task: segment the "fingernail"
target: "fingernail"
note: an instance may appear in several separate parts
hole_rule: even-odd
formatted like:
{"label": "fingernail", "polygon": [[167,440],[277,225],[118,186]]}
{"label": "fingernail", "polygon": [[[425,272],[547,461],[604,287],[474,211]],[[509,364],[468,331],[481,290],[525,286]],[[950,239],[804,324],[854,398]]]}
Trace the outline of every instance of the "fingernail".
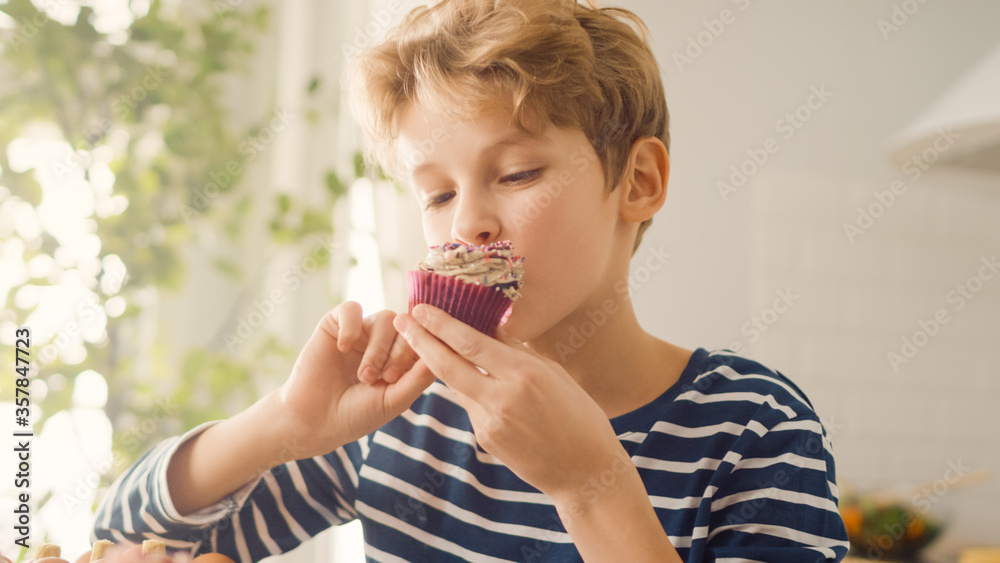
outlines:
{"label": "fingernail", "polygon": [[425,307],[417,306],[413,309],[412,314],[413,318],[419,322],[422,323],[426,321],[428,316]]}
{"label": "fingernail", "polygon": [[399,379],[400,371],[396,366],[391,366],[385,369],[383,373],[383,379],[387,382],[394,382]]}
{"label": "fingernail", "polygon": [[376,371],[372,367],[368,366],[362,371],[361,376],[361,380],[368,382],[373,382],[377,379],[378,375]]}
{"label": "fingernail", "polygon": [[405,336],[405,333],[408,326],[408,322],[402,315],[398,315],[393,319],[394,326],[397,330],[399,332]]}

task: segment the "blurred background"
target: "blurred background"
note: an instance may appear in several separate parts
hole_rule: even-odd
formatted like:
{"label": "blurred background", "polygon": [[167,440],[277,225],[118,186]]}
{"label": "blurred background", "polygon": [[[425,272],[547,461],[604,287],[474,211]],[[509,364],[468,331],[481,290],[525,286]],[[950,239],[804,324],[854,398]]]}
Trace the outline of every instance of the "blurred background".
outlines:
{"label": "blurred background", "polygon": [[[378,40],[418,2],[268,0],[152,1],[0,0],[0,338],[6,375],[14,372],[14,330],[25,325],[32,330],[33,543],[58,542],[67,556],[86,552],[92,512],[114,478],[152,445],[205,421],[232,416],[281,383],[321,315],[347,298],[360,301],[366,311],[406,309],[404,272],[425,252],[415,201],[359,159],[360,136],[343,99],[345,60]],[[876,558],[928,543],[925,561],[955,561],[963,548],[998,544],[1000,517],[1000,157],[1000,5],[989,0],[817,3],[722,0],[694,3],[624,0],[604,3],[635,11],[650,27],[671,110],[672,168],[667,201],[637,252],[630,281],[640,319],[651,333],[685,347],[729,348],[785,373],[811,397],[833,443],[844,515],[859,555]],[[356,523],[325,534],[278,559],[308,563],[363,560]],[[14,420],[12,376],[0,377],[0,420]],[[0,484],[0,513],[12,513],[15,490],[8,478]],[[0,529],[3,554],[18,559],[10,526]],[[0,467],[16,467],[12,447],[2,447]]]}

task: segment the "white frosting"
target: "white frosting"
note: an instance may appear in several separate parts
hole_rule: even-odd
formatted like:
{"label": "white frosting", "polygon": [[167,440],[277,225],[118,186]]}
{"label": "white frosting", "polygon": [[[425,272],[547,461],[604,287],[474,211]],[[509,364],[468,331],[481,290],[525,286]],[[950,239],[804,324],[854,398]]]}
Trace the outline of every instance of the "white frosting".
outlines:
{"label": "white frosting", "polygon": [[421,270],[456,278],[462,281],[490,287],[497,286],[509,299],[516,300],[521,296],[518,290],[522,286],[524,273],[523,258],[515,254],[509,242],[504,241],[482,246],[448,243],[430,248],[427,256],[416,265]]}

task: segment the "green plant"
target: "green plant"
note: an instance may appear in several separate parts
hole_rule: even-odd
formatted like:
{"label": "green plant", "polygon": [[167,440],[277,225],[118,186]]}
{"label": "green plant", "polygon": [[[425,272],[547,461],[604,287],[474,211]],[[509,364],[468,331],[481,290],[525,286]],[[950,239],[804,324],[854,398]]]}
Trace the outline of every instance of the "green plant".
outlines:
{"label": "green plant", "polygon": [[[0,224],[0,247],[21,248],[19,268],[30,263],[48,265],[15,281],[5,297],[3,321],[22,327],[41,304],[29,295],[59,289],[60,281],[76,275],[88,296],[82,312],[98,319],[83,327],[102,334],[85,338],[62,329],[46,342],[32,342],[39,369],[34,378],[44,382],[47,392],[36,427],[40,428],[50,417],[73,406],[74,375],[92,369],[103,377],[111,390],[104,410],[114,429],[113,466],[99,468],[103,486],[158,441],[203,422],[241,410],[257,399],[261,381],[290,366],[296,352],[274,334],[264,334],[236,356],[219,343],[184,351],[182,365],[167,364],[175,345],[159,335],[152,356],[141,364],[135,339],[144,310],[142,295],[147,288],[169,291],[181,289],[186,277],[184,250],[198,244],[198,231],[221,232],[229,244],[240,244],[253,219],[256,202],[242,183],[253,143],[272,122],[272,114],[263,115],[247,130],[235,130],[225,106],[222,80],[246,71],[256,38],[268,28],[268,8],[211,10],[201,15],[170,11],[158,0],[151,1],[146,13],[137,13],[124,34],[97,31],[92,8],[83,5],[73,23],[58,23],[28,0],[9,0],[0,11],[17,25],[0,31],[0,211],[39,226],[36,230]],[[308,246],[309,235],[332,232],[332,208],[347,186],[331,171],[326,179],[329,195],[325,205],[306,205],[287,195],[276,196],[264,213],[272,244]],[[11,161],[17,139],[41,130],[62,148],[64,156],[43,165]],[[47,204],[64,197],[78,198],[85,209],[63,224],[47,224],[43,210]],[[246,277],[242,266],[220,250],[213,259],[218,271],[238,282]],[[80,310],[63,325],[82,327]],[[14,362],[13,350],[3,349],[4,365]],[[0,400],[12,400],[12,390],[4,385]],[[81,241],[94,241],[100,242],[81,251]],[[71,349],[85,352],[68,359]]]}
{"label": "green plant", "polygon": [[840,502],[840,510],[851,544],[851,553],[871,559],[888,560],[916,561],[921,551],[938,537],[942,531],[942,525],[929,516],[918,511],[912,506],[901,501],[881,500],[870,496],[856,495],[847,497]]}

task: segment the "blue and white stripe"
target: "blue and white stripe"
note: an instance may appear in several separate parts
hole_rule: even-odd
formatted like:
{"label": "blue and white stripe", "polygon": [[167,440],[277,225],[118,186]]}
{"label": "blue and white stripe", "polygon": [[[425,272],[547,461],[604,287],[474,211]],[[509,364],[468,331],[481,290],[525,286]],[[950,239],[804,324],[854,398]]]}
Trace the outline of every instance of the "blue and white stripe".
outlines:
{"label": "blue and white stripe", "polygon": [[[363,523],[368,561],[580,561],[579,556],[548,497],[526,483],[477,445],[467,416],[444,385],[436,382],[403,414],[367,437],[323,456],[295,461],[273,469],[217,504],[183,517],[176,512],[166,491],[166,466],[179,445],[215,422],[209,422],[154,447],[114,482],[99,509],[92,538],[116,541],[155,538],[174,548],[223,553],[243,563],[288,551],[325,529],[357,518]],[[730,352],[697,349],[678,383],[653,402],[610,421],[647,487],[651,503],[671,541],[685,561],[766,561],[770,563],[840,561],[849,546],[838,511],[834,461],[825,429],[802,391],[783,375]]]}

